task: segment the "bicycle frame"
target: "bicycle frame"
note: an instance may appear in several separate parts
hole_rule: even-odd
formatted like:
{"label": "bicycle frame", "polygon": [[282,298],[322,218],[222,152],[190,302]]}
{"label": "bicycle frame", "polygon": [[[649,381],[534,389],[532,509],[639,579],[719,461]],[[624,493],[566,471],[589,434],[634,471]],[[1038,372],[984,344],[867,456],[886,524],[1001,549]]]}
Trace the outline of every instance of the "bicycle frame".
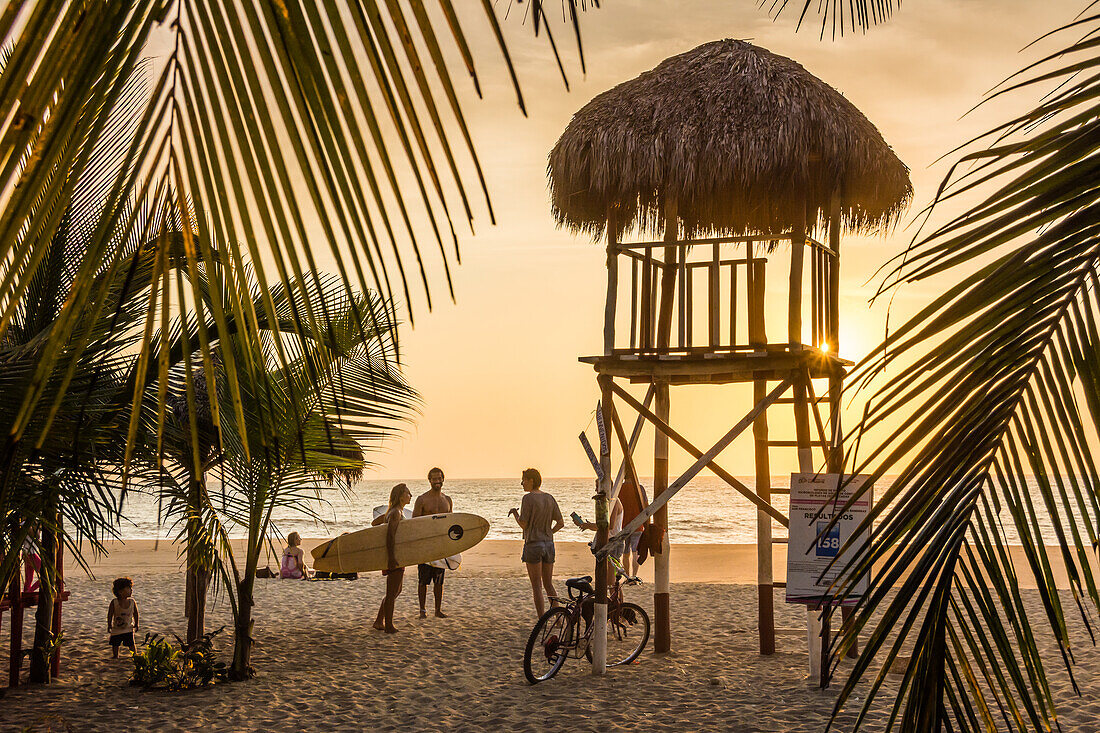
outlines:
{"label": "bicycle frame", "polygon": [[[595,625],[591,623],[591,617],[584,618],[584,607],[586,602],[594,602],[596,594],[577,590],[577,596],[573,595],[574,588],[568,588],[569,598],[548,596],[551,602],[560,604],[564,607],[570,618],[570,629],[577,629],[583,618],[585,625],[583,633],[577,634],[570,634],[572,638],[569,643],[564,643],[559,640],[560,648],[572,653],[574,658],[579,658],[585,653],[591,641]],[[609,617],[612,621],[623,603],[622,582],[623,575],[616,573],[614,582],[609,590],[608,609]],[[632,578],[627,581],[627,585],[639,582],[636,578]]]}

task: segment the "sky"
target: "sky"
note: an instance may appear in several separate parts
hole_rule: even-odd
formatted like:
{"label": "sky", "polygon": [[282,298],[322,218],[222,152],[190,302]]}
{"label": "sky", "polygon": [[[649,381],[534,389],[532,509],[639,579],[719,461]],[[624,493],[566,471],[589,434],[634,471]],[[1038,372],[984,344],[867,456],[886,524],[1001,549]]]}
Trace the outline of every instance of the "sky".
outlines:
{"label": "sky", "polygon": [[[587,74],[582,76],[572,46],[561,42],[572,89],[566,92],[543,40],[533,39],[514,9],[504,24],[530,113],[523,119],[487,36],[477,36],[475,18],[468,25],[480,74],[488,78],[483,101],[471,96],[463,103],[499,219],[494,228],[481,216],[476,235],[463,237],[463,263],[455,272],[456,302],[438,304],[401,335],[407,376],[424,398],[421,416],[402,437],[387,444],[370,478],[417,477],[439,464],[453,477],[507,477],[533,465],[549,476],[584,476],[592,473],[576,436],[584,428],[595,438],[594,411],[598,395],[594,372],[576,357],[600,353],[605,277],[602,245],[556,228],[550,215],[545,173],[546,156],[574,112],[594,96],[704,42],[726,37],[746,40],[793,59],[850,99],[876,126],[911,171],[916,201],[900,226],[883,237],[844,239],[842,262],[842,356],[856,361],[883,338],[888,303],[867,301],[880,281],[875,271],[911,241],[918,213],[932,198],[947,169],[951,150],[1036,101],[1029,92],[968,113],[992,87],[1055,46],[1024,47],[1043,33],[1069,21],[1084,7],[1082,2],[1014,0],[928,0],[904,4],[889,22],[864,33],[820,41],[816,26],[795,31],[793,13],[774,21],[751,0],[608,0],[582,18]],[[705,450],[751,408],[749,389],[738,386],[674,387],[671,399],[671,423]],[[934,283],[903,288],[892,301],[892,323],[915,311],[937,287]],[[752,474],[752,438],[745,435],[723,453],[720,464],[737,475]],[[775,474],[794,469],[794,452],[777,449],[771,461]],[[639,471],[649,473],[652,439],[648,432],[639,451]],[[773,410],[772,435],[793,434],[789,419]],[[673,447],[672,471],[682,470],[690,461]],[[862,404],[859,396],[846,413],[849,423]],[[769,323],[782,324],[783,314],[770,313]]]}
{"label": "sky", "polygon": [[[479,100],[468,82],[458,84],[462,105],[488,184],[498,224],[491,226],[485,208],[475,197],[475,233],[461,232],[462,265],[452,269],[456,300],[448,302],[441,261],[427,261],[435,308],[428,314],[422,297],[414,293],[415,327],[404,325],[401,336],[405,374],[424,399],[419,418],[372,456],[378,466],[367,478],[422,478],[431,466],[442,466],[450,478],[510,477],[533,465],[546,476],[586,476],[592,473],[576,435],[586,428],[595,439],[594,412],[598,393],[593,370],[576,358],[600,353],[606,275],[603,244],[555,227],[550,212],[546,178],[546,156],[576,110],[598,94],[700,44],[722,38],[746,40],[793,59],[851,100],[879,130],[911,172],[916,201],[899,226],[880,237],[845,237],[842,250],[841,303],[841,355],[856,362],[883,338],[888,301],[868,302],[882,278],[875,272],[913,240],[918,213],[932,200],[956,147],[1036,103],[1036,92],[1023,92],[970,111],[999,82],[1058,46],[1066,37],[1025,49],[1036,37],[1070,21],[1086,6],[1084,0],[922,0],[905,3],[888,22],[870,30],[822,40],[815,22],[796,32],[794,7],[775,20],[753,0],[607,0],[581,17],[587,73],[582,75],[574,44],[560,17],[555,28],[570,84],[566,91],[543,34],[536,39],[521,11],[528,5],[496,1],[529,114],[521,115],[503,62],[478,3],[457,3],[485,95]],[[671,398],[671,423],[704,451],[751,408],[751,386],[674,387]],[[943,285],[934,281],[900,289],[890,303],[890,322],[895,324],[926,302]],[[745,435],[721,454],[720,465],[738,476],[753,473],[751,435]],[[792,420],[774,409],[770,414],[774,439],[793,439]],[[640,473],[651,472],[652,436],[646,432],[637,455]],[[773,474],[794,469],[794,451],[774,450]],[[445,49],[457,82],[465,82],[456,50]],[[166,35],[150,44],[151,56],[163,58],[169,49]],[[767,315],[770,333],[782,333],[786,313]],[[674,448],[670,457],[674,474],[691,462]],[[860,413],[862,394],[846,409],[846,425]],[[954,210],[945,206],[934,213],[932,224]]]}

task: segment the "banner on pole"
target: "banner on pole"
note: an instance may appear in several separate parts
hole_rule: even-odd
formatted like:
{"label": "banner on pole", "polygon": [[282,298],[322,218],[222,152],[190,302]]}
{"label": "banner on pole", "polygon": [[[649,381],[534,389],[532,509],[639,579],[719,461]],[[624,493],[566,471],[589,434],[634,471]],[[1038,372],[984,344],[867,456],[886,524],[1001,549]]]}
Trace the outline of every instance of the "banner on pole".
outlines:
{"label": "banner on pole", "polygon": [[604,478],[604,473],[597,457],[594,452],[592,447],[584,432],[579,434],[579,439],[594,469],[598,479],[602,481]]}
{"label": "banner on pole", "polygon": [[[841,474],[795,474],[791,475],[786,597],[788,603],[819,603],[857,549],[871,541],[869,529],[855,537],[856,531],[866,517],[873,503],[873,487],[868,487],[865,493],[841,514],[830,529],[829,524],[856,492],[864,487],[870,477],[844,475],[844,486],[837,492]],[[853,603],[867,591],[869,579],[865,577],[849,594],[847,601]],[[842,554],[840,549],[854,537],[854,541]]]}
{"label": "banner on pole", "polygon": [[609,454],[609,447],[608,438],[603,416],[602,405],[599,401],[597,404],[596,419],[600,443],[601,455]]}

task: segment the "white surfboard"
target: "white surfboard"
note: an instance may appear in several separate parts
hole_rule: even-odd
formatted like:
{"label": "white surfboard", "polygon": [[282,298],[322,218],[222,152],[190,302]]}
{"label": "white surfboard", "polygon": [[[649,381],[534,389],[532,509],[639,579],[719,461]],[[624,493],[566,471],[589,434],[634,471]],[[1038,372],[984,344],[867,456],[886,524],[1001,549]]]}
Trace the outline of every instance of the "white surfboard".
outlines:
{"label": "white surfboard", "polygon": [[[395,544],[395,558],[398,565],[403,567],[440,560],[456,555],[477,545],[488,534],[489,522],[482,517],[466,513],[446,513],[418,517],[402,521],[398,526]],[[343,535],[318,546],[311,551],[315,570],[340,573],[367,572],[386,569],[388,565],[386,542],[387,525],[379,525]]]}
{"label": "white surfboard", "polygon": [[[382,516],[387,512],[388,508],[386,505],[381,505],[373,508],[373,519],[376,519]],[[403,513],[405,519],[412,519],[413,517],[412,509],[404,508]]]}
{"label": "white surfboard", "polygon": [[[439,560],[432,561],[428,564],[447,570],[456,571],[460,569],[462,560],[461,552],[456,554]],[[373,508],[373,518],[376,519],[384,515],[389,508],[385,505],[381,505]],[[413,519],[413,513],[411,509],[404,508],[403,513],[404,519]]]}

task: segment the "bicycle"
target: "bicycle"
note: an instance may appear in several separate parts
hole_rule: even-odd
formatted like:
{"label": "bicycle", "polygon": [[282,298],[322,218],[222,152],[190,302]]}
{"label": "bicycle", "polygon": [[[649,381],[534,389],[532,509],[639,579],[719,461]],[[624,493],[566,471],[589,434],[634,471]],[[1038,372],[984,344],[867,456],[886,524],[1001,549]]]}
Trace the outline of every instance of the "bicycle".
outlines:
{"label": "bicycle", "polygon": [[[583,655],[591,662],[592,656],[590,643],[595,625],[591,623],[596,592],[592,585],[592,575],[566,579],[568,598],[551,597],[550,601],[557,604],[541,616],[528,639],[524,655],[524,674],[531,685],[547,680],[558,673],[571,653],[576,659]],[[651,628],[649,616],[641,606],[623,600],[622,587],[641,583],[640,579],[628,575],[617,562],[615,566],[615,580],[609,594],[607,628],[607,667],[630,664],[642,653],[649,639]]]}

